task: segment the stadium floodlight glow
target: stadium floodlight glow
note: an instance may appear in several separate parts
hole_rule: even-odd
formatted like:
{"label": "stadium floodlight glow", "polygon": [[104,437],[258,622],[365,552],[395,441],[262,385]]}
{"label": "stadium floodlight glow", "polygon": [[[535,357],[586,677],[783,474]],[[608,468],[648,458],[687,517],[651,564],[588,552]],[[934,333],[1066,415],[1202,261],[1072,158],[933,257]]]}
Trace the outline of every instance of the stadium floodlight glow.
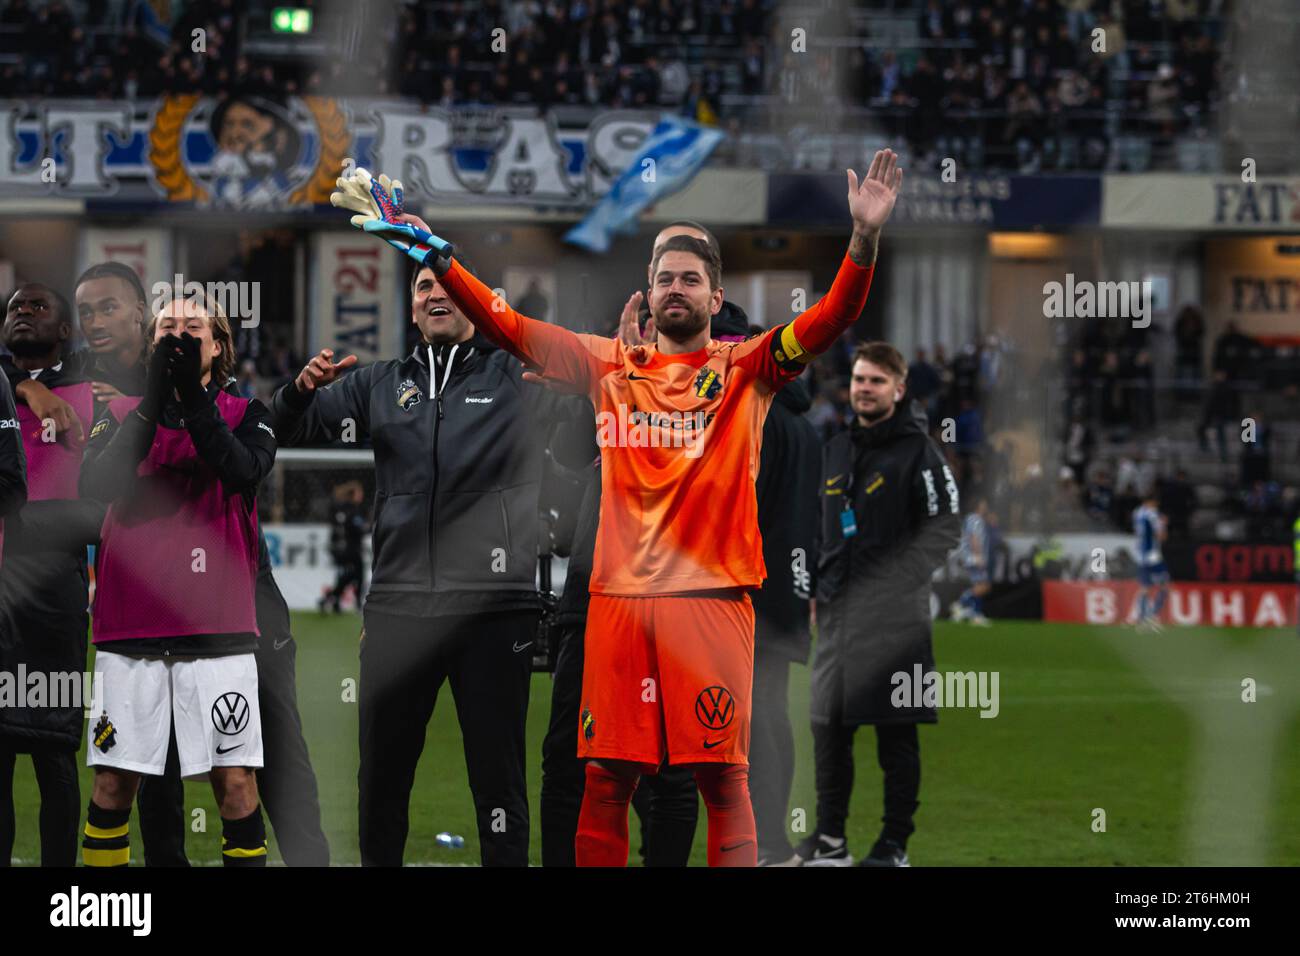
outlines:
{"label": "stadium floodlight glow", "polygon": [[312,31],[312,11],[305,8],[279,7],[273,9],[271,20],[273,32],[306,34]]}

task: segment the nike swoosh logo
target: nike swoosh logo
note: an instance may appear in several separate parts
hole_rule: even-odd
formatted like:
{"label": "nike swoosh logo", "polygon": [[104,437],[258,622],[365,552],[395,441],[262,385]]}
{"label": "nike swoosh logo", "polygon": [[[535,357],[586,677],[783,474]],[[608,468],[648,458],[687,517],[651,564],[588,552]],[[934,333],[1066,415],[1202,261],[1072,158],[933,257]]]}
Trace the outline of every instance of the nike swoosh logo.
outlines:
{"label": "nike swoosh logo", "polygon": [[277,651],[281,649],[285,646],[289,644],[292,638],[288,638],[281,641],[273,641],[273,650]]}
{"label": "nike swoosh logo", "polygon": [[728,846],[720,846],[720,852],[728,852],[745,847],[745,846],[749,845],[750,841],[741,841],[743,842]]}
{"label": "nike swoosh logo", "polygon": [[516,642],[513,647],[513,651],[517,653],[531,646],[533,643],[531,641],[521,645]]}
{"label": "nike swoosh logo", "polygon": [[649,380],[648,377],[636,375],[635,373],[629,372],[627,377],[630,379],[645,380]]}
{"label": "nike swoosh logo", "polygon": [[243,743],[233,746],[224,748],[219,745],[216,749],[216,754],[221,755],[230,752],[243,746]]}
{"label": "nike swoosh logo", "polygon": [[711,749],[715,747],[720,745],[725,742],[726,738],[713,742],[712,743],[704,739],[703,746],[707,749]]}

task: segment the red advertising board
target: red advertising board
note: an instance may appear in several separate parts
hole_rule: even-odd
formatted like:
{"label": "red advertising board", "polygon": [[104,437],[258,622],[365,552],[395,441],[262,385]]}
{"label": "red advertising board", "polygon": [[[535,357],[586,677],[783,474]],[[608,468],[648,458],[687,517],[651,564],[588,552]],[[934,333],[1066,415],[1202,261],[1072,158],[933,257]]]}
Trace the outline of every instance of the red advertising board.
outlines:
{"label": "red advertising board", "polygon": [[[1160,616],[1161,623],[1177,626],[1247,627],[1294,627],[1296,623],[1296,586],[1292,584],[1247,584],[1175,582],[1170,585],[1168,598]],[[1069,582],[1052,580],[1043,582],[1043,617],[1044,621],[1116,625],[1136,622],[1140,587],[1134,580]]]}

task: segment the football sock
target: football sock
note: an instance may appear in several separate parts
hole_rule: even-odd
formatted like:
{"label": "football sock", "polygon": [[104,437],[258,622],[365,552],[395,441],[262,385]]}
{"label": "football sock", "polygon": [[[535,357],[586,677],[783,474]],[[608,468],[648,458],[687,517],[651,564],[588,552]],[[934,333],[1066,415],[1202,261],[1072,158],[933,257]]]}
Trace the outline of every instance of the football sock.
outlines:
{"label": "football sock", "polygon": [[716,764],[697,768],[695,776],[707,811],[708,827],[707,858],[709,867],[753,867],[757,865],[756,828],[748,786],[748,767],[736,764]]}
{"label": "football sock", "polygon": [[1147,619],[1148,599],[1147,592],[1144,590],[1139,593],[1138,608],[1138,617],[1139,621]]}
{"label": "football sock", "polygon": [[124,867],[129,864],[130,854],[129,827],[130,809],[108,810],[99,806],[93,800],[88,804],[87,817],[82,844],[83,865],[87,867]]}
{"label": "football sock", "polygon": [[972,593],[970,604],[971,608],[976,615],[983,616],[983,598],[980,596]]}
{"label": "football sock", "polygon": [[1168,588],[1162,588],[1157,591],[1154,604],[1153,615],[1158,617],[1160,613],[1165,605],[1168,595]]}
{"label": "football sock", "polygon": [[252,813],[241,819],[233,819],[222,818],[222,861],[224,866],[233,867],[265,867],[267,855],[265,824],[259,804]]}
{"label": "football sock", "polygon": [[627,865],[629,848],[628,817],[629,806],[638,778],[620,776],[589,760],[586,766],[586,782],[575,841],[575,862],[578,867],[595,866],[623,867]]}

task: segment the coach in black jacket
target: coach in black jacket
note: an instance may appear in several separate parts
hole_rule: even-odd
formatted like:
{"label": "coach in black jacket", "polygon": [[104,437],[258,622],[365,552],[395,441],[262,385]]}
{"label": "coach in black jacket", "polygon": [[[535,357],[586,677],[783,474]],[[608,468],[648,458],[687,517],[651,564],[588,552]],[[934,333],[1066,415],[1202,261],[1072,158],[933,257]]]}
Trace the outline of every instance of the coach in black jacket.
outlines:
{"label": "coach in black jacket", "polygon": [[538,549],[538,496],[546,441],[563,400],[540,386],[522,382],[522,363],[478,334],[446,296],[431,269],[420,268],[412,278],[412,316],[422,340],[408,357],[377,363],[337,378],[355,359],[333,363],[330,349],[315,356],[297,379],[278,390],[271,401],[278,433],[285,444],[370,437],[375,451],[376,484],[371,585],[365,602],[360,681],[359,837],[363,865],[400,865],[408,832],[409,795],[440,685],[448,679],[458,710],[484,865],[527,865],[529,822],[525,773],[525,725],[531,669],[531,652],[540,606],[535,584]]}
{"label": "coach in black jacket", "polygon": [[930,579],[959,538],[959,504],[955,482],[937,445],[927,436],[925,411],[916,403],[903,400],[907,364],[892,346],[877,342],[860,345],[855,355],[849,396],[856,415],[850,426],[826,443],[823,459],[821,546],[816,586],[818,629],[812,688],[812,712],[818,797],[817,830],[797,851],[806,864],[847,865],[850,860],[843,836],[853,778],[852,738],[858,725],[876,725],[879,762],[884,772],[884,829],[863,865],[906,865],[905,844],[912,831],[921,777],[917,723],[937,720],[933,707],[895,706],[893,674],[904,673],[910,681],[918,664],[924,674],[935,668],[931,643]]}

